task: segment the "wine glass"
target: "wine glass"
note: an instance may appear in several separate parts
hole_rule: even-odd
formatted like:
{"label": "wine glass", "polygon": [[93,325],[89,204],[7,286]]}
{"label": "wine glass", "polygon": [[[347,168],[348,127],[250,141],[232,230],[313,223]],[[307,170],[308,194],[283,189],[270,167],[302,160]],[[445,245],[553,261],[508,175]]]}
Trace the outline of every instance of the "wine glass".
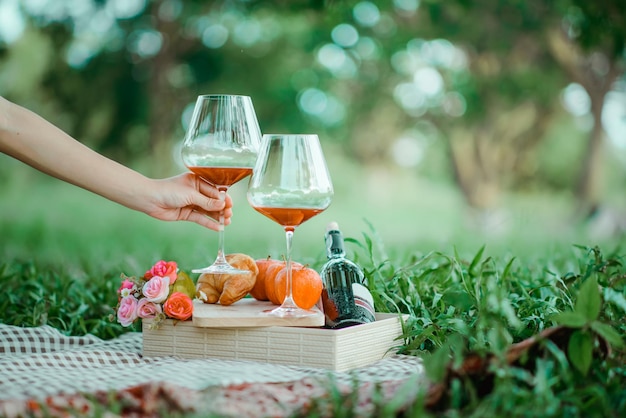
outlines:
{"label": "wine glass", "polygon": [[291,256],[292,240],[295,228],[307,220],[323,211],[330,205],[333,194],[333,186],[319,140],[318,135],[292,134],[267,134],[263,136],[258,158],[256,162],[247,192],[248,201],[254,209],[282,226],[285,230],[287,247],[286,258],[287,277],[286,284],[286,296],[281,306],[269,311],[268,314],[283,317],[302,317],[318,314],[314,311],[298,307],[293,298],[292,291],[292,273]]}
{"label": "wine glass", "polygon": [[[251,174],[256,160],[261,139],[261,133],[251,100],[249,96],[215,94],[217,95],[201,95],[197,98],[190,124],[185,136],[181,151],[183,162],[188,169],[216,187],[219,192],[219,199],[224,201],[229,187]],[[242,274],[250,272],[232,267],[225,259],[224,240],[224,217],[222,211],[219,216],[218,253],[214,263],[207,267],[191,270],[195,273]]]}

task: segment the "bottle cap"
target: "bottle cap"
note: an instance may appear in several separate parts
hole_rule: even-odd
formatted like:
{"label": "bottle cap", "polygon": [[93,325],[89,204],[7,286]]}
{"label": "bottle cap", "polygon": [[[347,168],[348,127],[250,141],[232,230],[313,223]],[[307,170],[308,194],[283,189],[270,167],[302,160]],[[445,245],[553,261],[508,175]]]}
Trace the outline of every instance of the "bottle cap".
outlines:
{"label": "bottle cap", "polygon": [[338,226],[337,222],[334,221],[327,224],[325,235],[325,238],[328,256],[335,255],[344,254],[343,243],[343,238]]}
{"label": "bottle cap", "polygon": [[328,224],[326,228],[326,232],[333,231],[339,231],[338,223],[334,221]]}

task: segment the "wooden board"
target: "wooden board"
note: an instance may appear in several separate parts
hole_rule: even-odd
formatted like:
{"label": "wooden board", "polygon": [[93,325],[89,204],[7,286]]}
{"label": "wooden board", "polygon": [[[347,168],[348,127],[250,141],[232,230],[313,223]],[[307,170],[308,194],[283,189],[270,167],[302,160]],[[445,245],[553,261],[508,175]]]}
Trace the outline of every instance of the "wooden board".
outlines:
{"label": "wooden board", "polygon": [[194,326],[205,328],[217,328],[234,327],[238,328],[247,327],[281,326],[304,327],[316,327],[323,326],[325,321],[324,314],[314,306],[315,315],[306,317],[295,318],[287,317],[279,317],[268,315],[266,312],[278,307],[270,302],[264,302],[249,298],[244,298],[228,306],[224,306],[217,304],[206,304],[199,301],[194,301],[194,310],[192,321]]}

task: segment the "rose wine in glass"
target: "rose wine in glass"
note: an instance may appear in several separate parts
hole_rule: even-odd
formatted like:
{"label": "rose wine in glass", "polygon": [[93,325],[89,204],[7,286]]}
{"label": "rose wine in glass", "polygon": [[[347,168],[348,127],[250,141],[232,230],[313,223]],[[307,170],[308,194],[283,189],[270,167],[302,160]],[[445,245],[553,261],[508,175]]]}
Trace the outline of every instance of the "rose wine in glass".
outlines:
{"label": "rose wine in glass", "polygon": [[333,186],[319,140],[318,135],[290,134],[268,134],[263,136],[258,158],[248,188],[247,197],[249,202],[254,209],[283,227],[286,235],[286,262],[287,274],[285,299],[280,306],[268,312],[268,314],[283,317],[303,317],[317,314],[316,311],[303,309],[297,306],[293,298],[292,287],[292,273],[291,252],[293,235],[296,227],[324,210],[330,205],[333,194]]}
{"label": "rose wine in glass", "polygon": [[[256,160],[261,139],[261,134],[250,96],[233,95],[202,95],[197,98],[190,124],[185,136],[182,148],[182,159],[187,168],[218,189],[220,200],[224,200],[229,187],[251,174]],[[218,252],[216,259],[209,267],[191,270],[195,273],[208,273],[249,274],[249,271],[235,269],[225,260],[224,239],[224,217],[222,212],[219,217]]]}

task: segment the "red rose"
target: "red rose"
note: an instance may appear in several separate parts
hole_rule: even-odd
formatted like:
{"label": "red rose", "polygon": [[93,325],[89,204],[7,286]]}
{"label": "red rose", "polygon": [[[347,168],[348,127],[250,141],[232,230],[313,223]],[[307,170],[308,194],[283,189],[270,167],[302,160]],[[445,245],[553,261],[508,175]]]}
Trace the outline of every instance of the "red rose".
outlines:
{"label": "red rose", "polygon": [[193,304],[192,300],[189,296],[184,293],[180,292],[173,292],[163,305],[163,310],[167,316],[176,319],[183,320],[187,320],[192,316],[193,312]]}
{"label": "red rose", "polygon": [[149,270],[144,274],[144,278],[147,280],[155,276],[164,277],[169,277],[170,280],[169,283],[172,284],[176,281],[177,277],[177,269],[178,271],[177,263],[173,261],[165,262],[164,260],[160,260]]}

